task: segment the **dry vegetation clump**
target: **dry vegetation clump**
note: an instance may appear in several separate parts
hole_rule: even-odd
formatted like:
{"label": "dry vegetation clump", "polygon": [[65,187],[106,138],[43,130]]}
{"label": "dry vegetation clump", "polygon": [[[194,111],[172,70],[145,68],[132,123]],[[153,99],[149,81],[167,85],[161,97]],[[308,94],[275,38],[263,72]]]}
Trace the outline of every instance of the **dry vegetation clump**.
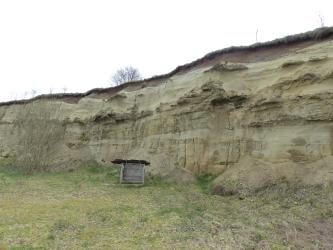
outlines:
{"label": "dry vegetation clump", "polygon": [[16,120],[13,122],[15,130],[18,136],[18,149],[16,153],[16,161],[13,166],[21,168],[26,172],[31,173],[34,171],[48,170],[52,164],[52,155],[64,135],[64,127],[61,122],[52,118],[57,116],[60,111],[60,104],[48,102],[35,101],[31,103],[25,104],[24,108],[21,108]]}

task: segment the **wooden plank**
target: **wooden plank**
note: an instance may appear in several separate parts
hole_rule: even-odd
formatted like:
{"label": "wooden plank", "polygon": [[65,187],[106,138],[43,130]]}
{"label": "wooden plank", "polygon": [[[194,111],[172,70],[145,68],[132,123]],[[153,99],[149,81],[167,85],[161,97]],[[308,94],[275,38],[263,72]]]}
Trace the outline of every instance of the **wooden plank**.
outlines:
{"label": "wooden plank", "polygon": [[123,174],[124,168],[124,164],[121,164],[120,177],[120,183],[124,182],[123,181]]}
{"label": "wooden plank", "polygon": [[139,183],[143,184],[144,182],[144,172],[145,174],[144,168],[144,164],[132,163],[124,163],[122,165],[120,177],[121,179],[121,183]]}
{"label": "wooden plank", "polygon": [[123,174],[123,176],[140,176],[140,178],[143,174],[143,170],[141,169],[129,169],[125,167]]}

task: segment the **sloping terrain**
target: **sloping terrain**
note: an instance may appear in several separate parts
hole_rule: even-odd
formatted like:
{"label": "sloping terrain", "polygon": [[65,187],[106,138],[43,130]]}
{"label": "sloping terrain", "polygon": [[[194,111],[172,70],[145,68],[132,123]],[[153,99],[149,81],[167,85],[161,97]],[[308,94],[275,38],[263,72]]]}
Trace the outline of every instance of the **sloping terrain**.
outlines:
{"label": "sloping terrain", "polygon": [[[333,51],[332,28],[327,28],[291,37],[248,47],[232,48],[212,53],[192,63],[180,67],[166,75],[109,89],[97,89],[81,94],[42,96],[29,101],[18,101],[0,104],[0,155],[2,160],[16,162],[29,147],[29,156],[38,153],[51,168],[72,168],[88,161],[96,161],[105,165],[115,158],[136,158],[148,160],[152,163],[149,169],[151,173],[182,182],[193,180],[193,176],[209,173],[220,176],[215,180],[216,192],[226,193],[241,189],[256,189],[283,180],[308,184],[318,184],[331,185],[333,180]],[[43,119],[49,121],[53,126],[43,123]],[[50,134],[57,135],[47,139]],[[47,140],[49,145],[43,148]]]}

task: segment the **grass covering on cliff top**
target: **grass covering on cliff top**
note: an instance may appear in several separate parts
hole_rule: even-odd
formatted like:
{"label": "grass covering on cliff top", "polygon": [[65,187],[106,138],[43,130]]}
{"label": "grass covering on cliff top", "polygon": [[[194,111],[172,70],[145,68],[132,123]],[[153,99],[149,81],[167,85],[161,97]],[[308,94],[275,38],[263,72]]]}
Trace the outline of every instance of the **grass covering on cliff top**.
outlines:
{"label": "grass covering on cliff top", "polygon": [[307,187],[273,187],[258,194],[240,199],[236,196],[224,197],[208,195],[209,175],[201,178],[198,185],[176,185],[166,183],[157,178],[140,187],[123,186],[117,183],[118,177],[117,169],[94,166],[88,166],[71,172],[35,174],[28,176],[7,168],[0,168],[0,249],[222,249],[291,249],[289,247],[313,249],[332,249],[333,213],[332,205],[333,199],[333,188]]}

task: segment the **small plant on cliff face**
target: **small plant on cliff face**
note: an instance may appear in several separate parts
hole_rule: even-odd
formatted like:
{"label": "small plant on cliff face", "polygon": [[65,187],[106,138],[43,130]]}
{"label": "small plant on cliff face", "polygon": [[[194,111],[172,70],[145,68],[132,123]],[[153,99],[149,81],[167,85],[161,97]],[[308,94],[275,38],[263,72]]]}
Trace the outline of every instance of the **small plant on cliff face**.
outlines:
{"label": "small plant on cliff face", "polygon": [[27,173],[31,173],[36,170],[39,171],[48,169],[51,164],[51,160],[55,150],[64,134],[64,128],[60,121],[53,118],[59,113],[60,105],[58,104],[49,102],[47,103],[40,101],[36,101],[31,103],[26,104],[22,107],[20,107],[20,111],[14,123],[14,128],[16,129],[18,141],[17,158],[15,165],[21,168]]}

